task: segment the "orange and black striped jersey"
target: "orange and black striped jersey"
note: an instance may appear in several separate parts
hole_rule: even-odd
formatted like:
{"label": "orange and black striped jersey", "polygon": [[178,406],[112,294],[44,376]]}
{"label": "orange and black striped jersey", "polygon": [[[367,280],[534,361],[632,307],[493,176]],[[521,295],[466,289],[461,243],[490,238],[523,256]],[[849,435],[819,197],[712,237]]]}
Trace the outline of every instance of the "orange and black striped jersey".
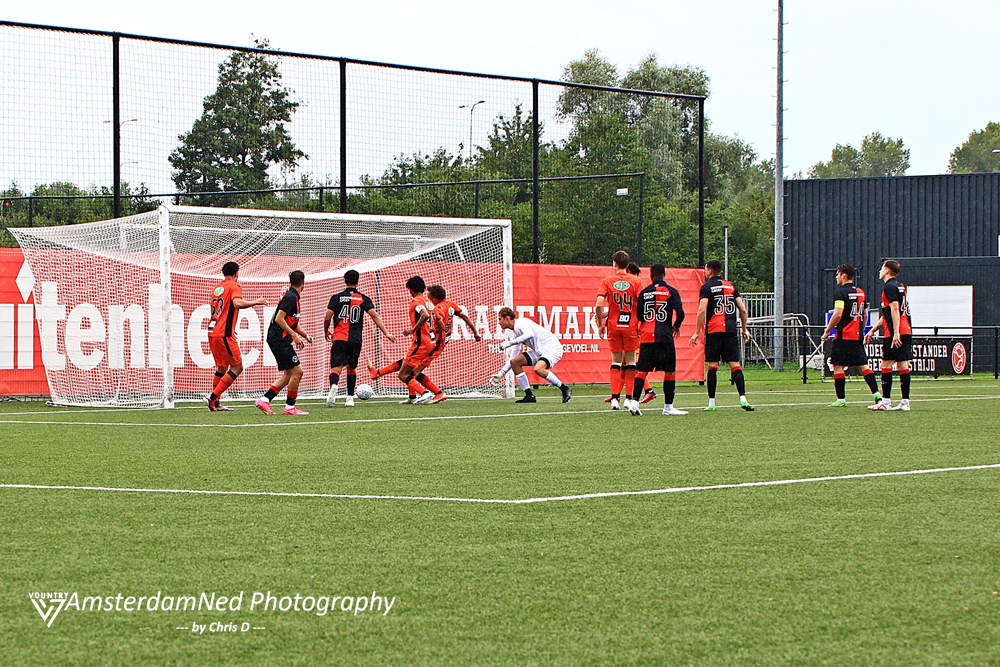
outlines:
{"label": "orange and black striped jersey", "polygon": [[455,314],[461,312],[460,307],[452,301],[444,300],[434,306],[433,315],[436,323],[441,323],[439,328],[435,323],[435,329],[440,328],[440,335],[444,337],[445,341],[450,340],[451,334],[453,330]]}
{"label": "orange and black striped jersey", "polygon": [[642,288],[640,277],[627,273],[615,273],[604,278],[601,283],[597,295],[605,297],[605,306],[608,310],[607,326],[609,330],[637,330],[638,322],[636,315],[636,310],[639,294]]}
{"label": "orange and black striped jersey", "polygon": [[411,299],[411,301],[408,305],[408,312],[410,328],[414,327],[418,321],[422,313],[426,312],[427,316],[427,320],[413,333],[413,345],[420,346],[432,343],[435,339],[435,335],[432,329],[433,314],[434,306],[425,295],[419,294]]}
{"label": "orange and black striped jersey", "polygon": [[374,305],[370,298],[351,286],[343,291],[332,296],[328,304],[328,310],[332,312],[332,327],[331,332],[333,341],[347,341],[360,343],[362,339],[364,313],[374,309]]}
{"label": "orange and black striped jersey", "polygon": [[851,281],[841,286],[835,291],[834,300],[834,308],[841,308],[843,312],[835,330],[834,340],[860,341],[863,336],[865,312],[866,308],[865,293]]}
{"label": "orange and black striped jersey", "polygon": [[699,299],[708,299],[708,306],[706,316],[706,334],[719,333],[737,333],[738,329],[737,319],[738,311],[735,299],[741,296],[737,289],[729,282],[718,277],[713,277],[705,282],[700,289]]}
{"label": "orange and black striped jersey", "polygon": [[883,334],[886,339],[894,336],[891,306],[892,302],[899,302],[900,326],[900,335],[912,335],[908,301],[906,297],[906,286],[894,278],[890,278],[884,286],[881,298],[881,313],[883,321]]}
{"label": "orange and black striped jersey", "polygon": [[238,310],[232,301],[237,298],[242,298],[242,286],[234,280],[228,278],[215,286],[212,292],[211,303],[211,317],[208,329],[208,337],[233,337]]}

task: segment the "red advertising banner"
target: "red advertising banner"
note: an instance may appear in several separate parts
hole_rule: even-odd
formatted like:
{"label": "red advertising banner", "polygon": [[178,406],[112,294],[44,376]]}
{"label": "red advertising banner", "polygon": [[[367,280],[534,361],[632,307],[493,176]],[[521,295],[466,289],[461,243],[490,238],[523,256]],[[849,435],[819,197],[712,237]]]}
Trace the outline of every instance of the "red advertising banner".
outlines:
{"label": "red advertising banner", "polygon": [[[603,278],[614,271],[609,267],[536,264],[513,264],[514,307],[519,316],[527,317],[554,332],[563,344],[564,353],[556,372],[560,378],[570,384],[609,383],[611,355],[607,340],[598,339],[594,311],[599,284]],[[704,271],[697,269],[667,269],[665,279],[680,292],[686,316],[681,328],[681,337],[676,341],[678,381],[700,381],[704,379],[703,340],[695,348],[687,343],[694,331],[699,291],[704,279]],[[644,285],[650,283],[648,269],[644,268],[640,275]],[[651,383],[662,382],[662,373],[652,373],[649,378]]]}
{"label": "red advertising banner", "polygon": [[[60,258],[58,284],[33,275],[19,248],[0,248],[0,396],[49,395],[45,363],[59,369],[71,367],[96,385],[107,375],[128,368],[130,374],[155,373],[162,344],[154,332],[157,310],[148,310],[147,295],[140,288],[136,303],[104,304],[102,309],[86,302],[96,299],[92,291],[115,291],[121,279],[109,262],[88,258],[86,275],[74,273],[72,261]],[[598,339],[594,315],[597,287],[610,268],[564,265],[515,264],[513,268],[514,305],[519,316],[527,317],[552,330],[564,345],[564,354],[557,372],[568,384],[608,383],[611,356],[606,340]],[[178,391],[200,391],[208,386],[213,362],[207,351],[205,303],[210,285],[206,281],[177,277],[173,293],[176,344],[175,379]],[[271,307],[242,311],[238,327],[245,344],[245,363],[249,369],[257,360],[265,377],[249,372],[238,381],[253,392],[262,381],[270,381],[274,363],[261,338],[281,289],[245,282],[244,288],[252,297],[262,293],[273,301]],[[693,269],[668,269],[666,280],[680,291],[687,316],[677,348],[679,381],[699,381],[704,378],[703,349],[686,343],[693,331],[702,271]],[[449,296],[455,293],[487,340],[478,345],[462,324],[458,338],[450,344],[451,358],[469,360],[480,355],[479,345],[487,345],[498,354],[496,315],[500,303],[479,303],[460,286],[483,280],[481,275],[456,276],[451,270]],[[321,317],[334,284],[310,283],[302,304],[315,321],[309,324],[315,338],[319,336]],[[379,309],[391,330],[398,331],[404,323],[396,320],[406,296],[401,287],[385,294]],[[463,374],[494,372],[477,359],[473,369],[443,364],[437,370],[444,382],[459,385],[472,381]],[[375,351],[377,362],[396,357],[406,344],[375,346],[374,327],[366,327],[366,347]],[[315,377],[304,382],[324,387],[327,345],[320,343],[312,354],[316,367],[306,369]],[[141,283],[149,282],[150,299],[158,287],[154,276],[141,275]],[[44,303],[36,305],[34,295],[40,291]],[[406,266],[406,270],[419,272],[428,267]],[[660,382],[662,374],[652,374],[651,382]],[[648,284],[648,269],[640,276]],[[40,336],[40,324],[47,334]]]}
{"label": "red advertising banner", "polygon": [[49,390],[43,366],[33,296],[34,278],[20,250],[16,248],[0,248],[0,395],[5,396],[17,395],[22,396],[49,395]]}

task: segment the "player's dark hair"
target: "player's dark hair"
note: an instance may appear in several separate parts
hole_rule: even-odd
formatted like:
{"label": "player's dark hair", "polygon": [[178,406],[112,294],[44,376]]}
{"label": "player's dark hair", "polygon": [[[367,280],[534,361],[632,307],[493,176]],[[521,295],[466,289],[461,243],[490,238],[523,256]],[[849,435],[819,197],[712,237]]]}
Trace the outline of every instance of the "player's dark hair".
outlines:
{"label": "player's dark hair", "polygon": [[650,274],[652,279],[661,278],[665,277],[665,269],[664,264],[656,263],[650,266]]}
{"label": "player's dark hair", "polygon": [[305,276],[304,272],[300,270],[295,270],[289,273],[289,281],[292,286],[300,286],[304,284]]}
{"label": "player's dark hair", "polygon": [[847,263],[843,263],[837,267],[837,272],[842,273],[849,279],[853,280],[855,276],[855,269],[852,264]]}
{"label": "player's dark hair", "polygon": [[431,285],[427,290],[428,295],[432,298],[439,300],[444,300],[446,297],[446,292],[444,288],[440,285]]}
{"label": "player's dark hair", "polygon": [[353,269],[351,269],[344,273],[344,277],[345,285],[350,286],[358,286],[360,276],[359,272]]}
{"label": "player's dark hair", "polygon": [[901,271],[901,266],[899,262],[892,259],[884,261],[883,265],[888,268],[893,276],[897,275]]}
{"label": "player's dark hair", "polygon": [[233,276],[237,274],[239,270],[239,265],[233,261],[229,261],[224,264],[222,268],[222,272],[224,276]]}
{"label": "player's dark hair", "polygon": [[719,275],[722,271],[723,267],[722,262],[716,259],[712,259],[714,260],[709,260],[706,264],[706,268],[710,270],[715,276]]}
{"label": "player's dark hair", "polygon": [[498,312],[498,318],[509,318],[516,319],[516,315],[513,309],[509,307],[502,307]]}
{"label": "player's dark hair", "polygon": [[629,262],[626,268],[627,272],[633,275],[640,275],[641,270],[639,266],[634,262]]}
{"label": "player's dark hair", "polygon": [[422,277],[418,276],[413,276],[407,280],[405,286],[410,290],[416,292],[422,292],[425,290],[426,286],[425,282]]}
{"label": "player's dark hair", "polygon": [[612,260],[615,264],[617,268],[623,269],[627,268],[630,261],[630,257],[626,251],[620,250],[612,254]]}

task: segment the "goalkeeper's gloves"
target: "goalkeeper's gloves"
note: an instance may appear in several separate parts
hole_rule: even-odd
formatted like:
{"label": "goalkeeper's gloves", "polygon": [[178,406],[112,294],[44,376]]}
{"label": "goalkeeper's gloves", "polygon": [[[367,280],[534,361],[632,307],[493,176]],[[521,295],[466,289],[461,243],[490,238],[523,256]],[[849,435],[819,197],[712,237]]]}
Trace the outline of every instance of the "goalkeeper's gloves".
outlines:
{"label": "goalkeeper's gloves", "polygon": [[503,384],[504,380],[504,374],[499,372],[490,377],[490,384],[493,386],[499,386]]}

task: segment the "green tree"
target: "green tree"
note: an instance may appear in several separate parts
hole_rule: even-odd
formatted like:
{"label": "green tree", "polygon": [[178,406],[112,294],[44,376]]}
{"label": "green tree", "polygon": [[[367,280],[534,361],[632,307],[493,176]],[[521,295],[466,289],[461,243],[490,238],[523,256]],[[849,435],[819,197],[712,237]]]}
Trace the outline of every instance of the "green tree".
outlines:
{"label": "green tree", "polygon": [[993,152],[1000,149],[1000,123],[989,122],[984,130],[972,132],[964,143],[953,151],[949,160],[949,173],[986,173],[1000,171],[1000,153]]}
{"label": "green tree", "polygon": [[852,146],[837,144],[833,150],[830,161],[817,163],[809,169],[809,178],[852,178],[902,176],[910,166],[910,151],[904,147],[903,140],[885,137],[878,132],[874,132],[862,139],[860,151]]}
{"label": "green tree", "polygon": [[[290,100],[292,92],[282,86],[277,60],[261,53],[237,51],[219,65],[218,88],[203,101],[203,114],[193,125],[190,131],[179,136],[180,144],[170,155],[169,160],[175,171],[172,177],[178,189],[183,192],[199,193],[270,189],[272,185],[267,173],[270,167],[279,166],[284,172],[292,171],[305,154],[295,147],[285,126],[301,103]],[[223,203],[217,196],[196,198],[197,203],[210,204],[237,203],[230,197]],[[256,40],[256,47],[263,49],[269,48],[267,40]]]}

